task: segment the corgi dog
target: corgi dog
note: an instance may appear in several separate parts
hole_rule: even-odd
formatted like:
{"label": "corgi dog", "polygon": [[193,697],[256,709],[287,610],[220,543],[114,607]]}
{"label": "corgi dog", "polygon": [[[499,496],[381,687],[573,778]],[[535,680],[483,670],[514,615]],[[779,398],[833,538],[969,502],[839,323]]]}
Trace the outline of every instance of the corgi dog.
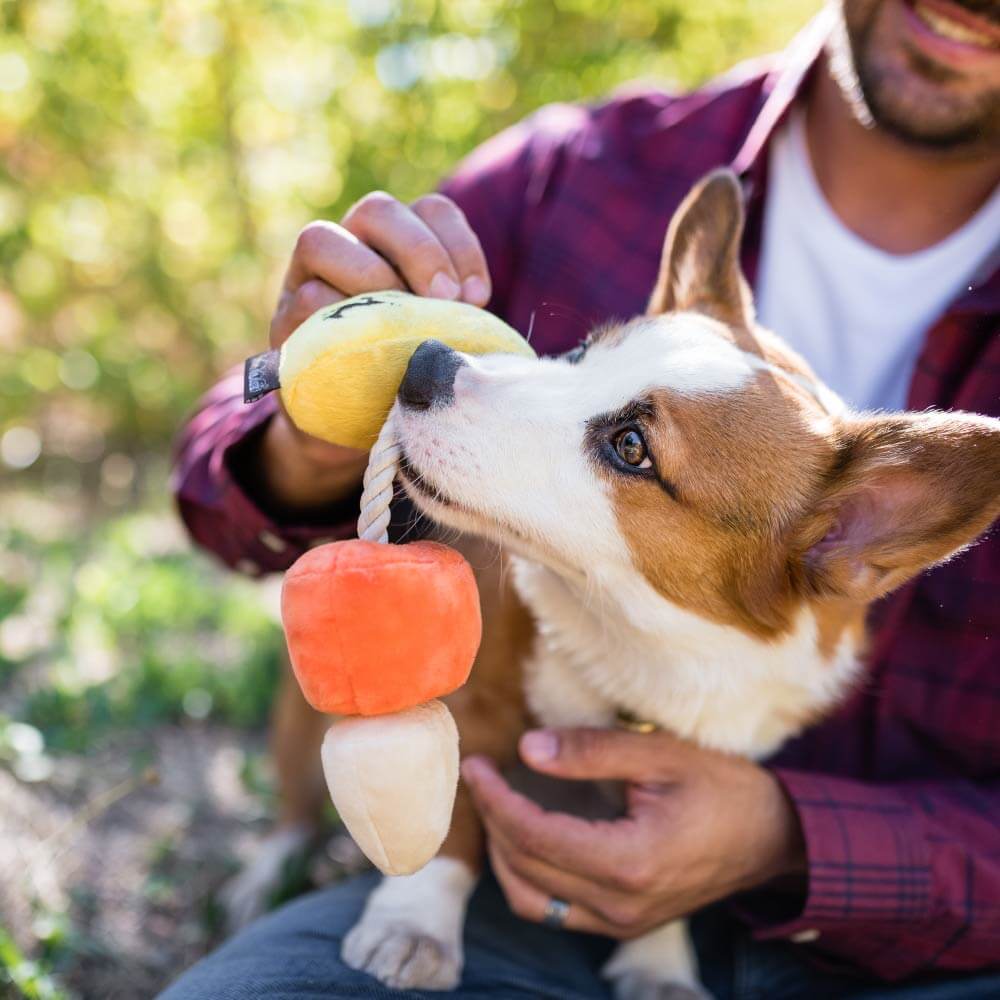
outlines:
{"label": "corgi dog", "polygon": [[[835,707],[863,674],[866,612],[871,602],[972,543],[1000,513],[1000,421],[967,413],[853,413],[781,339],[758,326],[738,258],[743,222],[742,192],[733,173],[717,170],[695,187],[670,222],[659,275],[644,316],[596,329],[582,347],[557,360],[464,356],[433,340],[420,346],[401,385],[394,420],[404,456],[400,479],[416,507],[438,526],[501,547],[502,561],[478,556],[485,638],[469,684],[447,700],[459,726],[463,753],[488,754],[504,765],[515,762],[518,737],[529,725],[611,727],[625,714],[707,747],[760,760]],[[462,920],[483,859],[482,834],[467,793],[460,788],[452,828],[438,857],[414,876],[384,879],[343,944],[343,960],[396,988],[455,988],[462,969]],[[617,997],[704,997],[684,921],[676,921],[619,946],[605,969]]]}

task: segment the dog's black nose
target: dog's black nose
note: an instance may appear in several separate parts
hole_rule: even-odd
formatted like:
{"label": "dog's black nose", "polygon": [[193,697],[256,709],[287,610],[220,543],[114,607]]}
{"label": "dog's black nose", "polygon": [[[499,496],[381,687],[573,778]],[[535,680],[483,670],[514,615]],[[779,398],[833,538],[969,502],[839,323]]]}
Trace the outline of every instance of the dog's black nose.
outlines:
{"label": "dog's black nose", "polygon": [[446,404],[452,400],[455,377],[458,370],[464,363],[462,357],[450,347],[437,340],[426,340],[418,347],[411,358],[398,391],[398,399],[405,408],[428,410],[432,405]]}

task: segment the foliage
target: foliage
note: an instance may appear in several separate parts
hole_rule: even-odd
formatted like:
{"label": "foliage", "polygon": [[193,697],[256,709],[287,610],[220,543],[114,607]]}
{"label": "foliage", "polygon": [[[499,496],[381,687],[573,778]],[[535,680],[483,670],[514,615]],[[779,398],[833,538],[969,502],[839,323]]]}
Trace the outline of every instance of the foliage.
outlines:
{"label": "foliage", "polygon": [[63,994],[52,977],[48,972],[43,961],[30,960],[21,953],[12,937],[0,926],[0,987],[8,986],[15,990],[27,1000],[63,1000]]}
{"label": "foliage", "polygon": [[[633,76],[652,75],[685,87],[703,80],[743,57],[781,44],[818,4],[818,0],[437,0],[246,0],[79,0],[0,1],[0,290],[0,435],[15,425],[31,432],[6,441],[11,465],[29,464],[40,438],[44,456],[87,464],[116,452],[162,445],[213,375],[263,341],[280,271],[299,227],[313,216],[336,218],[357,196],[384,187],[407,199],[425,191],[476,143],[544,102],[596,97]],[[105,472],[113,479],[126,473],[118,459]]]}
{"label": "foliage", "polygon": [[[161,512],[129,515],[105,523],[85,537],[59,534],[53,539],[40,537],[12,515],[6,532],[0,530],[0,610],[0,678],[21,682],[22,694],[16,700],[18,722],[0,720],[0,755],[28,780],[44,776],[46,749],[82,751],[113,728],[142,729],[163,721],[215,719],[243,727],[257,726],[266,716],[282,644],[280,629],[252,583],[228,578],[204,556],[189,551],[169,513]],[[29,504],[33,511],[45,510],[37,498]]]}

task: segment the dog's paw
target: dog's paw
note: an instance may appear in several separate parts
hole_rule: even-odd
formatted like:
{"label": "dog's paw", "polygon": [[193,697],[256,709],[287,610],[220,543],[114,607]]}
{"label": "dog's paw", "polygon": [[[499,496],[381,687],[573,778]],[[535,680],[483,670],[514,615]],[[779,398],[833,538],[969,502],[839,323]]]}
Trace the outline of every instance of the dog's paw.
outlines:
{"label": "dog's paw", "polygon": [[713,1000],[703,988],[687,984],[658,980],[645,973],[624,973],[613,980],[612,990],[615,1000]]}
{"label": "dog's paw", "polygon": [[267,910],[274,894],[281,884],[284,872],[291,861],[305,851],[311,836],[310,831],[297,827],[277,830],[266,838],[260,845],[255,855],[245,867],[222,887],[219,898],[225,917],[226,928],[230,933],[240,929],[251,922]]}
{"label": "dog's paw", "polygon": [[450,990],[457,986],[461,975],[462,957],[460,944],[439,940],[420,929],[406,923],[364,918],[344,938],[341,955],[343,961],[352,968],[368,973],[389,987],[399,989]]}
{"label": "dog's paw", "polygon": [[250,923],[264,912],[273,886],[269,880],[263,881],[251,864],[228,881],[219,892],[219,902],[221,903],[226,932],[233,933]]}

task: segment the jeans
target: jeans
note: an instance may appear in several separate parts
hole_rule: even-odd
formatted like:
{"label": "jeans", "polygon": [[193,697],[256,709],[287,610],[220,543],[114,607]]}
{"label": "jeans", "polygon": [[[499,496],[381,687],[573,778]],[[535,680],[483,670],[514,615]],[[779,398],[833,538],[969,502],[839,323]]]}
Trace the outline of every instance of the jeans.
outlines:
{"label": "jeans", "polygon": [[[340,940],[355,923],[377,878],[371,873],[296,900],[257,921],[186,972],[161,995],[161,1000],[303,1000],[310,998],[357,998],[446,1000],[450,997],[508,1000],[610,1000],[610,991],[598,973],[614,944],[600,938],[549,929],[520,920],[511,913],[495,881],[483,878],[470,904],[465,933],[465,968],[462,982],[454,993],[391,990],[340,963]],[[777,942],[757,943],[719,906],[695,915],[691,925],[704,983],[718,1000],[927,1000],[962,1000],[1000,998],[1000,973],[930,978],[890,985],[818,970],[802,954],[801,946]]]}

